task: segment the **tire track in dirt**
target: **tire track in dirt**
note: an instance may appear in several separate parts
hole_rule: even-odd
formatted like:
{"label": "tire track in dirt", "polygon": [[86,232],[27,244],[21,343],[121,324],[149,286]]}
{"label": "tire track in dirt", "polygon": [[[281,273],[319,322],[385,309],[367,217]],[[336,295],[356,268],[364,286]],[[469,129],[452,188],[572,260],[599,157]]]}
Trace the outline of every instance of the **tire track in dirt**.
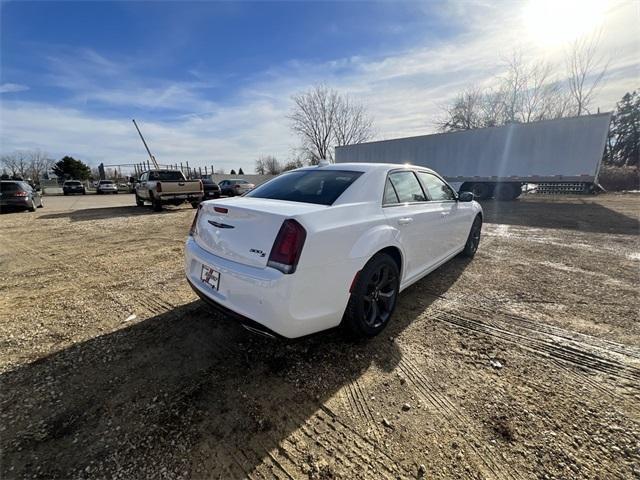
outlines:
{"label": "tire track in dirt", "polygon": [[368,402],[366,394],[357,378],[346,384],[342,391],[345,402],[351,415],[363,421],[369,428],[376,440],[380,442],[382,433],[379,425],[376,421]]}
{"label": "tire track in dirt", "polygon": [[465,296],[449,294],[445,295],[436,294],[431,292],[425,292],[427,295],[441,299],[447,302],[447,306],[461,313],[471,310],[483,316],[502,317],[511,324],[515,324],[522,329],[526,329],[538,334],[551,336],[568,341],[584,348],[592,348],[601,350],[605,353],[612,355],[617,354],[633,358],[640,359],[640,348],[629,345],[624,345],[605,339],[543,323],[512,313],[500,312],[479,306],[479,304],[496,301],[481,295]]}
{"label": "tire track in dirt", "polygon": [[323,452],[323,456],[334,459],[336,463],[336,468],[343,469],[347,472],[338,471],[333,473],[346,478],[361,478],[363,470],[367,468],[372,468],[377,478],[394,479],[411,474],[389,455],[375,442],[365,436],[325,405],[321,405],[319,409],[307,418],[299,412],[292,412],[290,417],[297,427],[289,436],[275,443],[279,445],[278,451],[295,470],[299,471],[300,465],[307,460],[310,455],[314,456],[314,449],[319,447]]}
{"label": "tire track in dirt", "polygon": [[475,332],[492,336],[508,342],[516,344],[533,352],[543,356],[567,362],[584,369],[605,374],[618,379],[640,384],[640,369],[611,358],[606,358],[595,352],[584,349],[587,344],[573,346],[560,343],[554,340],[552,336],[536,330],[528,329],[540,335],[538,339],[516,331],[508,325],[497,325],[489,320],[471,317],[463,314],[459,311],[437,310],[434,319]]}
{"label": "tire track in dirt", "polygon": [[498,479],[511,479],[516,480],[523,477],[520,473],[514,470],[502,456],[500,462],[496,462],[494,452],[479,446],[484,443],[472,429],[473,421],[443,393],[428,380],[421,371],[419,366],[404,353],[398,362],[398,368],[401,374],[420,396],[459,433],[463,441],[474,455],[473,460],[477,467],[485,476]]}

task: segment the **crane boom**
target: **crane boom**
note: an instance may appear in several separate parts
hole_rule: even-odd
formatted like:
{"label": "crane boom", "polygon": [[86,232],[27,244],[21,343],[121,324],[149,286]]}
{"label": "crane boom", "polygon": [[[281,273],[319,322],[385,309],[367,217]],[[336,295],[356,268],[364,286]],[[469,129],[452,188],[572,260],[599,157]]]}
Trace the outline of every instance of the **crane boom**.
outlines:
{"label": "crane boom", "polygon": [[157,162],[155,158],[152,154],[140,130],[134,118],[132,121],[143,143],[154,166],[154,168],[158,169],[159,167]]}

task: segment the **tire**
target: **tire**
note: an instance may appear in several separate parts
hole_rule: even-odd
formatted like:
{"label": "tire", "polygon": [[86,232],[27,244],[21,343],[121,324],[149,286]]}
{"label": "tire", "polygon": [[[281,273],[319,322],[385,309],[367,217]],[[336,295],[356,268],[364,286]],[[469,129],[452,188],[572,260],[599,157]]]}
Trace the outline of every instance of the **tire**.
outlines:
{"label": "tire", "polygon": [[462,256],[469,258],[473,258],[478,248],[480,240],[481,235],[482,223],[482,218],[478,214],[473,223],[469,234],[463,251],[461,252]]}
{"label": "tire", "polygon": [[357,338],[370,338],[380,333],[388,324],[395,308],[399,291],[399,269],[393,258],[386,254],[380,252],[372,258],[359,273],[356,283],[352,291],[343,319],[343,325],[349,334]]}
{"label": "tire", "polygon": [[44,203],[42,199],[40,199],[40,202],[37,208],[42,208],[44,207]]}
{"label": "tire", "polygon": [[112,193],[117,194],[118,194],[118,191],[115,191]]}
{"label": "tire", "polygon": [[64,197],[65,196],[68,196],[70,194],[67,192],[63,192]]}
{"label": "tire", "polygon": [[135,201],[137,206],[139,207],[143,207],[144,206],[144,202],[136,193],[135,195]]}
{"label": "tire", "polygon": [[35,212],[37,207],[36,208],[35,202],[32,198],[32,203],[30,207],[27,209],[31,212]]}
{"label": "tire", "polygon": [[103,193],[99,190],[96,190],[96,194],[99,195]]}
{"label": "tire", "polygon": [[192,208],[197,209],[199,207],[199,203],[201,202],[191,202],[191,204]]}
{"label": "tire", "polygon": [[494,198],[497,200],[506,201],[510,201],[514,200],[522,193],[522,189],[521,185],[512,183],[499,183],[495,185],[494,194]]}
{"label": "tire", "polygon": [[161,201],[154,198],[153,200],[152,198],[152,206],[154,211],[158,212],[162,211],[162,205]]}
{"label": "tire", "polygon": [[82,195],[86,195],[86,190],[83,190]]}

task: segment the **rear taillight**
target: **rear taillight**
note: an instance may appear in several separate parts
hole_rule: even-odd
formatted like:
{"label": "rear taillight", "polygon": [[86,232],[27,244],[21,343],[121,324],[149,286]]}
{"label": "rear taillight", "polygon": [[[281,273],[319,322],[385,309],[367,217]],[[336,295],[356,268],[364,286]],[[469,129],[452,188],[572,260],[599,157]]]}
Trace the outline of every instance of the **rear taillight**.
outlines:
{"label": "rear taillight", "polygon": [[189,236],[193,236],[196,234],[197,230],[197,223],[198,217],[202,207],[201,203],[197,209],[192,222],[189,232]]}
{"label": "rear taillight", "polygon": [[294,273],[306,238],[306,231],[298,222],[292,219],[289,219],[284,221],[278,233],[271,251],[267,265],[280,271],[286,274]]}
{"label": "rear taillight", "polygon": [[237,184],[235,185],[234,186],[235,189],[239,189],[242,187],[238,184]]}
{"label": "rear taillight", "polygon": [[19,192],[15,192],[14,196],[19,197],[27,197],[29,195],[28,192],[24,191],[17,191]]}
{"label": "rear taillight", "polygon": [[156,187],[156,191],[158,192],[162,192],[162,186],[160,182],[157,182]]}

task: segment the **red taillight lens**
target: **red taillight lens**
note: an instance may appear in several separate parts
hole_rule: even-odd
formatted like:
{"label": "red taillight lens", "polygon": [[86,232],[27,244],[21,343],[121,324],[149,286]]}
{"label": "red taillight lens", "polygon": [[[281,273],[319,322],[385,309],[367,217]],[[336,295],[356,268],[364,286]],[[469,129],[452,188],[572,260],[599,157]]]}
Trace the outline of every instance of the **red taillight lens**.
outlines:
{"label": "red taillight lens", "polygon": [[197,223],[198,217],[202,207],[201,203],[197,209],[192,222],[189,232],[189,236],[194,236],[197,230]]}
{"label": "red taillight lens", "polygon": [[17,191],[19,192],[15,192],[14,195],[16,197],[26,197],[28,196],[28,192],[24,191]]}
{"label": "red taillight lens", "polygon": [[294,273],[306,238],[306,231],[296,220],[289,219],[284,221],[279,231],[271,251],[267,265],[277,269],[286,274]]}
{"label": "red taillight lens", "polygon": [[157,182],[156,187],[156,191],[158,192],[162,192],[162,186],[160,182]]}
{"label": "red taillight lens", "polygon": [[237,184],[235,185],[234,186],[235,189],[239,189],[242,187],[238,184]]}

